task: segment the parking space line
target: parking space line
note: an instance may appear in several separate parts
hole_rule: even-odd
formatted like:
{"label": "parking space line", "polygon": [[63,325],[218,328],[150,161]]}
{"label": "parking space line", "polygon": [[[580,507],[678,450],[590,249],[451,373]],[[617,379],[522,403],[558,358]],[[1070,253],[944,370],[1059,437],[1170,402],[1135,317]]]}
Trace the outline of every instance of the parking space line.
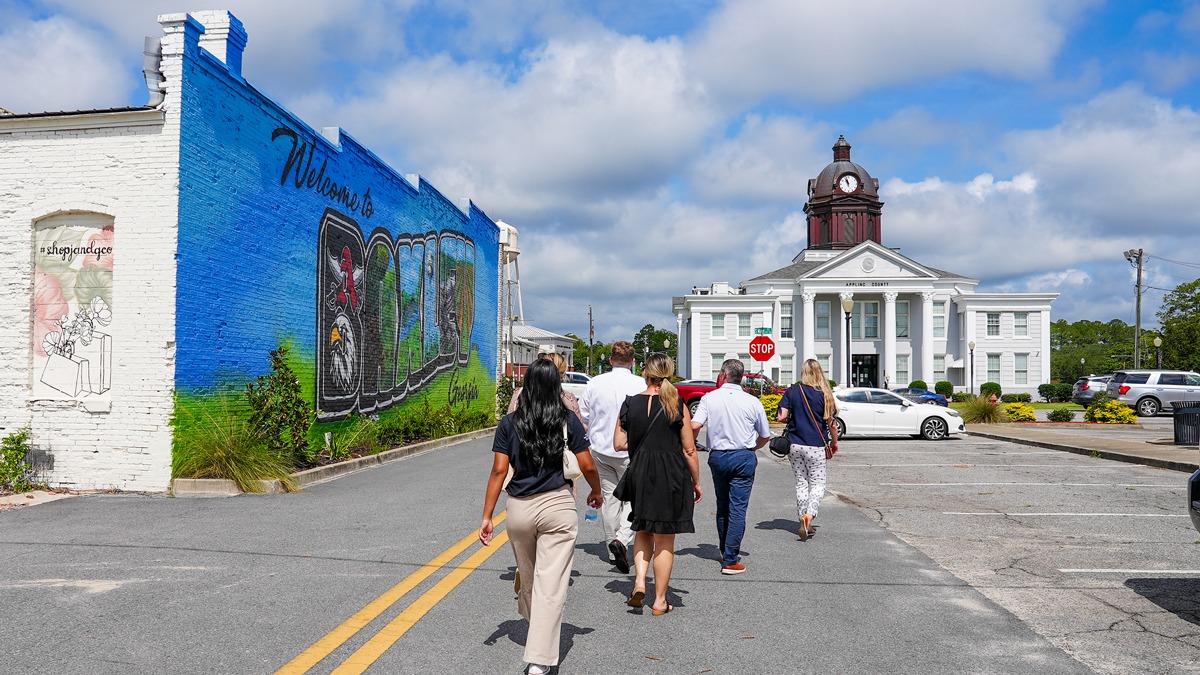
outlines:
{"label": "parking space line", "polygon": [[[478,531],[474,531],[418,569],[398,584],[381,595],[277,671],[274,675],[302,675],[330,654],[422,582],[470,547],[478,538]],[[494,526],[501,524],[507,515],[505,510],[493,519]]]}
{"label": "parking space line", "polygon": [[1045,451],[1013,452],[1000,452],[990,451],[968,450],[930,451],[868,451],[850,450],[855,455],[876,454],[897,455],[920,454],[946,455],[959,454],[970,454],[976,456],[1005,456],[1028,455],[1061,455],[1062,451],[1051,450]]}
{"label": "parking space line", "polygon": [[490,547],[482,547],[432,588],[410,605],[337,668],[330,675],[360,675],[409,630],[421,618],[451,591],[492,555],[502,548],[508,540],[507,528],[493,539]]}
{"label": "parking space line", "polygon": [[1161,570],[1139,569],[1101,569],[1059,569],[1058,571],[1062,573],[1073,573],[1086,574],[1090,573],[1103,574],[1182,574],[1191,575],[1200,574],[1200,570]]}
{"label": "parking space line", "polygon": [[1077,487],[1102,487],[1145,488],[1186,489],[1186,485],[1182,484],[1166,485],[1144,484],[1087,483],[1014,482],[967,482],[945,483],[911,483],[885,482],[878,485],[885,486],[918,486],[922,487],[941,486],[1054,486]]}
{"label": "parking space line", "polygon": [[891,467],[941,467],[984,468],[1052,468],[1056,467],[1078,469],[1079,467],[1076,463],[1044,464],[977,464],[973,463],[965,464],[943,463],[916,463],[894,464],[843,464],[839,463],[832,466],[846,468],[868,468]]}
{"label": "parking space line", "polygon": [[982,516],[1043,516],[1066,517],[1163,517],[1189,518],[1189,514],[1143,514],[1121,513],[1083,513],[1061,512],[1039,512],[1017,513],[977,512],[942,512],[943,515]]}

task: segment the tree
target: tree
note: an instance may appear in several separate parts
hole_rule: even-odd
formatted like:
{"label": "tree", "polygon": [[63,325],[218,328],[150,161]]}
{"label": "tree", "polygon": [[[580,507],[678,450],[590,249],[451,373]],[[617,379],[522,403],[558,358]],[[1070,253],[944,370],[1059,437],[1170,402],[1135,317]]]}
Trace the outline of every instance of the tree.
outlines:
{"label": "tree", "polygon": [[[632,342],[635,350],[635,359],[637,369],[640,373],[644,365],[645,355],[663,351],[675,362],[677,354],[677,335],[672,331],[655,328],[652,324],[647,324],[636,334]],[[675,368],[678,372],[678,363]],[[664,348],[664,344],[670,345]]]}
{"label": "tree", "polygon": [[[1132,366],[1134,327],[1115,319],[1106,323],[1098,321],[1081,320],[1071,323],[1061,319],[1051,324],[1051,379],[1060,382],[1073,382],[1081,376],[1093,373],[1108,373],[1121,368]],[[1154,339],[1151,333],[1142,331],[1145,338]]]}
{"label": "tree", "polygon": [[1157,313],[1163,342],[1163,366],[1167,368],[1197,371],[1200,367],[1200,279],[1192,282],[1179,285],[1165,297]]}

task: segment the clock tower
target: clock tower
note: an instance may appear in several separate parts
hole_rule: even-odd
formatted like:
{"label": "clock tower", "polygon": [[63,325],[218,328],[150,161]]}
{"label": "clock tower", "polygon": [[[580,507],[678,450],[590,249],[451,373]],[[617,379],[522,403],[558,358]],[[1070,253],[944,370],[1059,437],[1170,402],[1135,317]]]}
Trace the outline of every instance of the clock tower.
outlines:
{"label": "clock tower", "polygon": [[808,200],[803,209],[807,217],[808,249],[848,249],[868,240],[880,243],[881,215],[882,204],[878,194],[879,182],[868,174],[865,169],[850,160],[851,145],[841,135],[833,147],[834,161],[825,167],[817,178],[808,180]]}

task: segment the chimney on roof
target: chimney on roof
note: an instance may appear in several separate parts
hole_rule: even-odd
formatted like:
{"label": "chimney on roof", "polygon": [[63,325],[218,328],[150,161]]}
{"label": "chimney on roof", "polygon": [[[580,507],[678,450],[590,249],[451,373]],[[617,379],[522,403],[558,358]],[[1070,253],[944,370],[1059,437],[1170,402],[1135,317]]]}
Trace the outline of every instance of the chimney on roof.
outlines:
{"label": "chimney on roof", "polygon": [[226,10],[203,10],[190,12],[191,16],[203,25],[205,30],[199,41],[200,46],[225,63],[232,74],[241,77],[242,57],[247,41],[247,34],[241,21]]}

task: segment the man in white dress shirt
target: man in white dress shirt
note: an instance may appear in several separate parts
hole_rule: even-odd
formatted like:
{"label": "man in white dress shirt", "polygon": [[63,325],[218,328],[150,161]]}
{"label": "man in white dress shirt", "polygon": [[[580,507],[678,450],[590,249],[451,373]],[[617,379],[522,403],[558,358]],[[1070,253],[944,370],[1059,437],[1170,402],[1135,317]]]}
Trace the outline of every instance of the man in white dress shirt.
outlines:
{"label": "man in white dress shirt", "polygon": [[587,427],[591,453],[600,476],[603,499],[601,519],[611,560],[623,575],[630,570],[628,551],[634,537],[628,518],[631,508],[629,502],[621,502],[613,498],[613,490],[629,465],[628,451],[616,452],[613,445],[615,431],[621,407],[627,396],[634,396],[646,390],[646,380],[633,374],[634,348],[630,342],[618,341],[611,344],[610,362],[614,370],[598,375],[590,380],[579,403],[581,419]]}
{"label": "man in white dress shirt", "polygon": [[717,388],[702,397],[691,424],[695,433],[707,422],[707,444],[717,506],[716,518],[720,551],[722,555],[722,573],[727,575],[740,574],[747,568],[740,562],[740,544],[745,531],[746,514],[757,465],[756,451],[770,440],[769,424],[761,401],[745,392],[740,385],[744,371],[743,362],[731,358],[722,364]]}

